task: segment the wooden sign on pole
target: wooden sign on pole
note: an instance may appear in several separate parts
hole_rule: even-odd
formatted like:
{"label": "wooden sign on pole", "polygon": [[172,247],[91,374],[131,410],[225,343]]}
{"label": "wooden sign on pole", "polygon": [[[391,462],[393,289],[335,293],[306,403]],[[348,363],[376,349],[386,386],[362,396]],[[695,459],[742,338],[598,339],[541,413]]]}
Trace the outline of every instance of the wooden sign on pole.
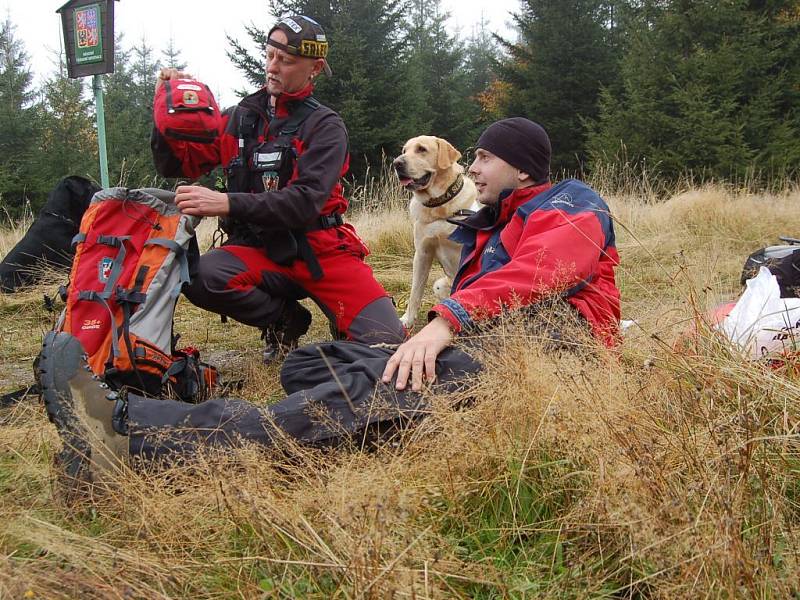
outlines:
{"label": "wooden sign on pole", "polygon": [[109,186],[106,144],[103,93],[100,75],[114,72],[114,2],[119,0],[70,0],[55,12],[61,13],[64,43],[66,51],[68,78],[79,78],[92,75],[96,106],[97,126],[100,164],[101,184],[104,188]]}
{"label": "wooden sign on pole", "polygon": [[61,13],[63,34],[66,52],[68,76],[74,78],[114,72],[114,4],[116,0],[70,0],[55,12]]}

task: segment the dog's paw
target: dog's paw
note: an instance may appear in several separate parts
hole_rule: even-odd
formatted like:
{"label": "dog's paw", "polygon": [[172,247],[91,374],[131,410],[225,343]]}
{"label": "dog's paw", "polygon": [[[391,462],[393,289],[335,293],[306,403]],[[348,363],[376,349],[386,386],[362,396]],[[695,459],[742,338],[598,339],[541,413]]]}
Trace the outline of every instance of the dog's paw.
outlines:
{"label": "dog's paw", "polygon": [[415,321],[415,315],[411,315],[408,313],[406,313],[400,317],[401,323],[406,330],[409,331],[413,329]]}

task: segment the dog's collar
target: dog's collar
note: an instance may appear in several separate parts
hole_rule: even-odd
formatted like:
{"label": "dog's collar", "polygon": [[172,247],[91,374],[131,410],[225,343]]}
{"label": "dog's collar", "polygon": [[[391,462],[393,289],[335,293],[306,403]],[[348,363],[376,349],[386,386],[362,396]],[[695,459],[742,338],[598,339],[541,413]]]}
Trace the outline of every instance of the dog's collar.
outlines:
{"label": "dog's collar", "polygon": [[464,179],[463,174],[459,174],[456,179],[448,188],[443,195],[436,198],[429,199],[428,201],[421,203],[428,208],[433,208],[441,206],[451,200],[463,189],[464,183]]}

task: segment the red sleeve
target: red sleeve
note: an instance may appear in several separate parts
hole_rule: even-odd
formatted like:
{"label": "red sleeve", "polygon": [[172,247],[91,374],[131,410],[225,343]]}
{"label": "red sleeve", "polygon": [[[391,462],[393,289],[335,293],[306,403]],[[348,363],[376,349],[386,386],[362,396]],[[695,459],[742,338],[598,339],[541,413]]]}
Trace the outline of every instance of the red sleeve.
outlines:
{"label": "red sleeve", "polygon": [[523,227],[508,262],[497,269],[484,275],[466,288],[456,291],[451,297],[434,307],[433,311],[449,320],[458,319],[462,328],[470,326],[474,322],[496,316],[505,308],[524,306],[537,302],[544,296],[557,290],[567,290],[590,281],[597,272],[605,241],[601,223],[591,211],[571,214],[558,210],[545,210],[532,213],[524,224],[515,216],[500,236],[504,244],[510,246],[513,241],[513,227]]}

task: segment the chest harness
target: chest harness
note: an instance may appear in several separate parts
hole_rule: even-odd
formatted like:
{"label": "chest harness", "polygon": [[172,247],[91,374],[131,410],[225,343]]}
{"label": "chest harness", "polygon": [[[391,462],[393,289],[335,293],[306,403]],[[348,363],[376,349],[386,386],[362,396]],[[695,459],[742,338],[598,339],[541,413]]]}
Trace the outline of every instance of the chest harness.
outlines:
{"label": "chest harness", "polygon": [[[293,143],[301,126],[310,115],[322,105],[311,96],[294,106],[290,116],[282,122],[272,119],[268,128],[268,140],[258,143],[258,125],[262,117],[251,109],[240,117],[238,128],[238,143],[239,153],[227,167],[226,172],[233,176],[238,185],[244,184],[252,192],[259,193],[258,180],[263,186],[263,191],[277,191],[286,186],[291,178],[298,155]],[[264,240],[268,256],[278,264],[289,265],[297,256],[305,262],[313,279],[318,281],[323,275],[322,269],[307,239],[307,232],[337,227],[344,223],[341,214],[322,215],[305,228],[298,228],[283,232],[257,232],[258,237]]]}

